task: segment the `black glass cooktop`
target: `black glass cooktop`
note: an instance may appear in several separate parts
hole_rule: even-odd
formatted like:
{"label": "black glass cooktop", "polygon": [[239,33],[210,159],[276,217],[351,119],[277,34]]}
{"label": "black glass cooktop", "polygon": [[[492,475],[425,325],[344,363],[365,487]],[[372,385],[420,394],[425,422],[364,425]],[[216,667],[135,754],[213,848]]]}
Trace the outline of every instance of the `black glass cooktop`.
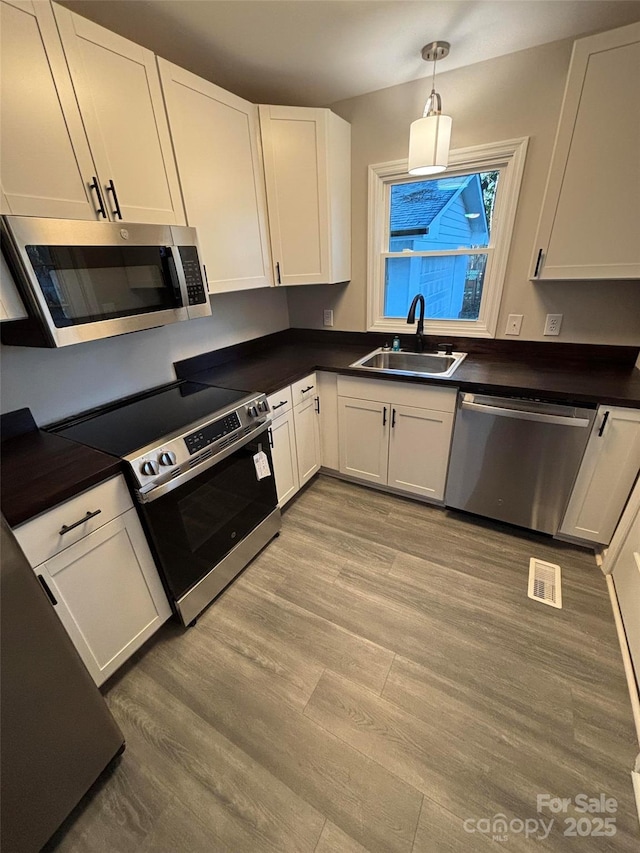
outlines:
{"label": "black glass cooktop", "polygon": [[128,402],[118,407],[95,415],[85,420],[57,430],[59,435],[119,457],[123,457],[145,446],[156,442],[159,444],[170,434],[222,412],[247,396],[249,392],[227,389],[186,381]]}

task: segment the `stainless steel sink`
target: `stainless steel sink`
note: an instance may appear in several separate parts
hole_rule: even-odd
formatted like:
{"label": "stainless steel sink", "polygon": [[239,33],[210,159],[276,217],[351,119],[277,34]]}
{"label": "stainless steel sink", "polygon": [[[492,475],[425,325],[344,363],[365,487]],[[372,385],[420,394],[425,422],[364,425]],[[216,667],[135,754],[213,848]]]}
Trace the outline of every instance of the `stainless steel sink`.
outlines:
{"label": "stainless steel sink", "polygon": [[382,349],[378,349],[350,365],[351,367],[391,374],[425,376],[432,376],[442,378],[450,377],[466,357],[467,353],[453,353],[449,355],[442,353],[416,353],[400,351],[396,352]]}

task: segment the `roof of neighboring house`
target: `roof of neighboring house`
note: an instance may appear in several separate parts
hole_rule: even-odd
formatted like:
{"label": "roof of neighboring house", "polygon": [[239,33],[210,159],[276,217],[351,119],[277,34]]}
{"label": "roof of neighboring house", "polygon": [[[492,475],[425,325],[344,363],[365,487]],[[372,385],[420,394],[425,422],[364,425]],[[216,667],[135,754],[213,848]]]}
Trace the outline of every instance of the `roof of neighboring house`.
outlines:
{"label": "roof of neighboring house", "polygon": [[412,229],[422,228],[426,229],[449,202],[460,191],[460,185],[453,186],[451,182],[447,183],[437,180],[432,180],[421,183],[411,183],[394,185],[391,190],[392,194],[391,217],[390,227],[391,233]]}

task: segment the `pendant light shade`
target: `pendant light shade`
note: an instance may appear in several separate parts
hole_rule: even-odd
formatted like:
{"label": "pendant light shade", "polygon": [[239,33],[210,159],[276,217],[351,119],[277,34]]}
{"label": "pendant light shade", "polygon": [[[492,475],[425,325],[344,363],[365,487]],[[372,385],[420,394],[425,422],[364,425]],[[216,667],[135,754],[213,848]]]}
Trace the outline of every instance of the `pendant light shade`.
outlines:
{"label": "pendant light shade", "polygon": [[433,71],[432,91],[424,109],[423,117],[411,123],[410,130],[408,165],[408,173],[414,175],[425,175],[436,174],[445,170],[448,164],[452,122],[451,116],[441,114],[441,97],[435,90],[435,73],[436,61],[448,55],[449,51],[449,43],[438,41],[426,45],[422,51],[423,59],[434,62]]}
{"label": "pendant light shade", "polygon": [[452,120],[450,116],[436,114],[416,119],[410,127],[408,170],[411,175],[423,175],[436,174],[445,170],[448,164]]}

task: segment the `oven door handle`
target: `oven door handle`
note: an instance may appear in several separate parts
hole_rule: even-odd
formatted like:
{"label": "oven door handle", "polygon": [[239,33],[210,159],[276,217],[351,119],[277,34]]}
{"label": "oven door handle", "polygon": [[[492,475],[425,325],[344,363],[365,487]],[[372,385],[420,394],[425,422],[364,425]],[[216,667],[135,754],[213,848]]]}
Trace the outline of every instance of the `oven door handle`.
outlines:
{"label": "oven door handle", "polygon": [[[237,442],[233,443],[202,463],[165,482],[155,486],[143,487],[136,492],[138,501],[143,504],[151,503],[195,478],[249,443],[253,441],[260,435],[267,432],[272,423],[270,418],[258,423],[253,433],[240,437]],[[265,435],[265,443],[268,444],[268,435]]]}

